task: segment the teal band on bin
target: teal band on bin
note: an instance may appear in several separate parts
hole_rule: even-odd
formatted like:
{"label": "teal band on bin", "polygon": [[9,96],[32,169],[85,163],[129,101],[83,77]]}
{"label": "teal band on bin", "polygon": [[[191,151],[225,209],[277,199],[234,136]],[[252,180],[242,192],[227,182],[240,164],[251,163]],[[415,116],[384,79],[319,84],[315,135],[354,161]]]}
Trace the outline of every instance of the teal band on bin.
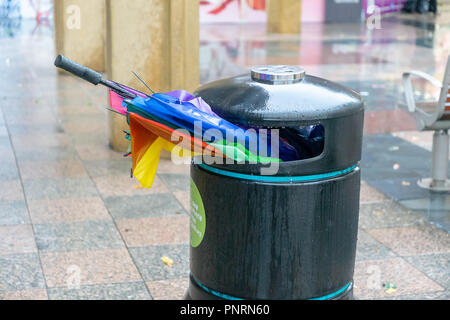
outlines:
{"label": "teal band on bin", "polygon": [[329,294],[328,295],[317,298],[307,299],[310,300],[328,300],[333,298],[339,295],[347,290],[352,284],[352,282],[349,283],[341,289],[333,293]]}
{"label": "teal band on bin", "polygon": [[216,168],[203,164],[198,164],[198,166],[207,171],[221,175],[229,177],[238,179],[255,181],[266,182],[301,182],[321,180],[335,177],[349,173],[355,170],[358,166],[358,164],[344,170],[336,171],[328,173],[318,174],[314,175],[298,176],[290,177],[268,176],[262,176],[245,174],[239,173],[223,170]]}
{"label": "teal band on bin", "polygon": [[227,300],[233,300],[237,301],[239,300],[243,300],[245,299],[238,298],[225,294],[224,294],[208,288],[200,283],[199,281],[195,280],[194,280],[199,287],[208,293],[212,294],[222,299]]}
{"label": "teal band on bin", "polygon": [[[195,279],[194,278],[195,283],[202,289],[205,291],[218,297],[225,300],[230,300],[241,301],[246,299],[239,298],[224,294],[208,288]],[[318,298],[306,299],[309,300],[328,300],[338,296],[339,295],[346,291],[352,284],[352,282],[350,282],[342,288],[337,291],[327,295]]]}

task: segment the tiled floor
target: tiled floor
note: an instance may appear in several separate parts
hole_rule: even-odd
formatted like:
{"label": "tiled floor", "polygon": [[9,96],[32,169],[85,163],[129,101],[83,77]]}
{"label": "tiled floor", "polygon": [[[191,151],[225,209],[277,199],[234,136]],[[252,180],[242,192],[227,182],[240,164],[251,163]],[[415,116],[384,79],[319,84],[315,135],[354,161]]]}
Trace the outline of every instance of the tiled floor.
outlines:
{"label": "tiled floor", "polygon": [[[0,31],[0,198],[0,299],[181,299],[185,293],[189,268],[189,216],[189,167],[174,167],[167,159],[161,162],[152,190],[141,189],[129,176],[130,161],[107,147],[105,114],[106,92],[70,77],[58,75],[52,65],[54,57],[52,30],[42,26],[33,32],[35,21],[6,24],[9,29]],[[450,299],[450,236],[441,223],[449,217],[449,202],[438,215],[420,206],[430,198],[414,185],[416,179],[429,173],[431,135],[416,132],[414,121],[396,105],[403,100],[400,82],[401,72],[413,68],[441,77],[450,46],[448,25],[430,30],[429,24],[411,24],[395,16],[382,20],[382,30],[365,30],[364,26],[352,24],[334,25],[305,24],[301,36],[267,35],[263,25],[202,26],[201,66],[202,82],[243,72],[248,65],[271,63],[302,64],[309,73],[340,82],[362,93],[366,101],[366,119],[359,237],[355,275],[355,297],[363,299]],[[385,283],[395,283],[397,290],[386,290]],[[435,92],[419,83],[426,96]],[[171,267],[160,259],[166,256],[174,261]]]}

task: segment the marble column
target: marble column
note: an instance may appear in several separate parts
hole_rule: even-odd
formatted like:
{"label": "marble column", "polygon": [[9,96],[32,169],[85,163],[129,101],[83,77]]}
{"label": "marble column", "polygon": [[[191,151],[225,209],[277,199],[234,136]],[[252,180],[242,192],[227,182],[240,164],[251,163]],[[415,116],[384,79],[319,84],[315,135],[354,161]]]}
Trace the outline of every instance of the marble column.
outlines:
{"label": "marble column", "polygon": [[105,71],[105,33],[106,29],[105,20],[105,0],[56,0],[54,4],[55,36],[55,40],[56,54],[62,54],[74,61],[100,72]]}
{"label": "marble column", "polygon": [[268,0],[267,7],[267,28],[268,32],[272,33],[291,34],[295,34],[300,33],[301,21],[301,0]]}
{"label": "marble column", "polygon": [[[155,92],[166,92],[172,90],[184,89],[193,92],[199,84],[199,2],[194,0],[107,0],[106,5],[107,36],[106,59],[108,78],[149,93],[148,89],[140,83],[131,71],[136,72]],[[124,151],[128,145],[123,136],[123,130],[127,130],[127,125],[123,117],[110,112],[109,116],[110,144],[114,150]]]}

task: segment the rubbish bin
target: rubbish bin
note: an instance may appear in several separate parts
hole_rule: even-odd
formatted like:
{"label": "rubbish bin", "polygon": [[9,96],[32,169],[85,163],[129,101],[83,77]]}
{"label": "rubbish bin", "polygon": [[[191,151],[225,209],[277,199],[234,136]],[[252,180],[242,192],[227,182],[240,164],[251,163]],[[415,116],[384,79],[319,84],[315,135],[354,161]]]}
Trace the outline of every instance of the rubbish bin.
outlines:
{"label": "rubbish bin", "polygon": [[353,277],[356,249],[359,209],[360,181],[359,163],[361,158],[364,111],[362,99],[357,93],[331,81],[308,75],[301,67],[278,66],[253,67],[252,73],[210,83],[200,88],[195,94],[202,97],[219,116],[244,127],[261,128],[295,129],[308,126],[322,126],[324,142],[320,154],[301,160],[280,162],[276,175],[262,175],[261,170],[268,164],[217,164],[193,163],[191,169],[191,217],[190,284],[185,299],[226,299],[230,300],[281,299],[352,299]]}

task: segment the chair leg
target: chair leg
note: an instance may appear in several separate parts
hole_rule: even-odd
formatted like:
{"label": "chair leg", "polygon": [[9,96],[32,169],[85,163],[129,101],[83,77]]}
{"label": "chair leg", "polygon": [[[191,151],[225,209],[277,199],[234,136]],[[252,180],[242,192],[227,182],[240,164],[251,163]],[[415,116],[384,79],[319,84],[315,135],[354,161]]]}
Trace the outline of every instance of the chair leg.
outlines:
{"label": "chair leg", "polygon": [[450,182],[447,178],[449,155],[449,136],[447,130],[440,130],[435,132],[433,137],[432,158],[432,178],[423,179],[418,182],[419,186],[428,189],[432,191],[450,191]]}

